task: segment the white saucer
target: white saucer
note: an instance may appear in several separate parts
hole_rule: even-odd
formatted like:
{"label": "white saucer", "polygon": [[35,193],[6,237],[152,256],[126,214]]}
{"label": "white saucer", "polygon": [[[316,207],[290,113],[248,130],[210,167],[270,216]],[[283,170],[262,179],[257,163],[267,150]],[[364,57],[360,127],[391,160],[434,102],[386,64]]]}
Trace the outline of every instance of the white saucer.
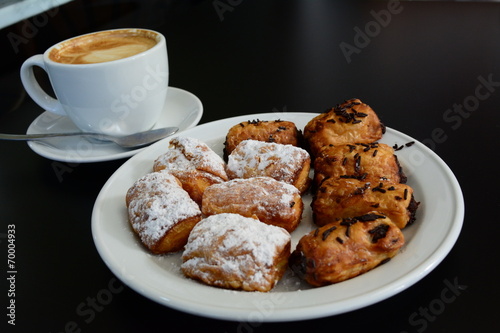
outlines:
{"label": "white saucer", "polygon": [[[115,144],[111,143],[94,143],[80,137],[73,137],[69,138],[55,138],[50,140],[50,145],[39,142],[31,141],[28,142],[29,147],[36,153],[51,160],[74,163],[85,163],[107,161],[129,157],[136,154],[146,148],[130,149],[122,148]],[[203,106],[198,97],[191,93],[178,88],[169,87],[167,97],[167,101],[163,112],[154,128],[173,126],[179,127],[179,132],[196,126],[200,120],[203,114]],[[67,117],[55,115],[49,112],[44,112],[34,120],[27,130],[27,134],[51,133],[66,132],[78,132],[79,130]]]}

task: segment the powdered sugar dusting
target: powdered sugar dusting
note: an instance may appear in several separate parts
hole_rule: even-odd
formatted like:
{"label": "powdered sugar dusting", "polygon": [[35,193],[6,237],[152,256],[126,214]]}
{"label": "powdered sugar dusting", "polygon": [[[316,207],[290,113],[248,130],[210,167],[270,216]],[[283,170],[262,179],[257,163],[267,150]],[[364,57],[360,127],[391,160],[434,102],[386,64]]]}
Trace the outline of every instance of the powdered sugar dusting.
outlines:
{"label": "powdered sugar dusting", "polygon": [[279,227],[268,225],[251,218],[247,218],[237,214],[218,214],[206,218],[198,223],[192,231],[182,257],[184,262],[181,266],[182,271],[188,271],[203,280],[211,279],[215,276],[220,276],[239,281],[250,286],[275,284],[276,280],[268,281],[269,275],[275,268],[273,267],[276,256],[290,243],[291,237],[287,231]]}
{"label": "powdered sugar dusting", "polygon": [[180,185],[179,181],[172,174],[165,172],[152,172],[142,177],[135,182],[132,187],[129,188],[126,195],[126,203],[128,207],[130,201],[135,198],[147,196],[151,196],[157,194],[165,193],[171,186]]}
{"label": "powdered sugar dusting", "polygon": [[227,177],[225,169],[225,164],[222,158],[218,155],[203,142],[197,139],[189,137],[177,137],[170,141],[169,149],[155,161],[155,165],[171,171],[185,171],[198,170],[211,173],[223,179],[227,180]]}
{"label": "powdered sugar dusting", "polygon": [[[309,159],[309,154],[303,149],[295,146],[252,140],[243,140],[229,156],[227,167],[230,178],[246,178],[258,176],[268,176],[282,181],[291,182],[296,174],[297,169],[301,167],[305,160]],[[278,163],[279,168],[275,167]]]}
{"label": "powdered sugar dusting", "polygon": [[[220,209],[225,206],[232,209],[240,208],[244,211],[252,211],[256,208],[259,218],[268,220],[288,218],[294,215],[293,206],[297,198],[301,198],[299,190],[294,186],[284,182],[276,180],[270,177],[254,177],[245,179],[241,178],[233,179],[229,181],[210,186],[206,191],[207,197],[210,197],[210,205],[213,205]],[[206,205],[203,211],[206,214],[205,208],[210,209]]]}
{"label": "powdered sugar dusting", "polygon": [[131,196],[128,208],[129,220],[133,229],[137,233],[144,244],[149,247],[153,246],[177,223],[190,217],[196,216],[201,214],[199,207],[189,196],[189,195],[179,184],[175,177],[166,172],[154,172],[144,176],[135,183],[128,192]]}

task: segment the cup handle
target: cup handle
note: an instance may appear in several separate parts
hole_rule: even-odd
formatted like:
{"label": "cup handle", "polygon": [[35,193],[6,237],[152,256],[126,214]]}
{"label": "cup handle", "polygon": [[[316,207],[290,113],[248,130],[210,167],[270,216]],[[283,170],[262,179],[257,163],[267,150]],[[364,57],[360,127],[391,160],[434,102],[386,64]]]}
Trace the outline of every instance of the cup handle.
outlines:
{"label": "cup handle", "polygon": [[55,114],[65,116],[66,114],[60,102],[56,99],[47,94],[41,87],[37,81],[34,74],[33,70],[33,66],[37,66],[40,67],[47,72],[47,68],[46,67],[43,59],[43,55],[39,54],[40,55],[35,55],[29,58],[22,64],[20,72],[21,80],[25,89],[32,99],[40,106],[46,110]]}

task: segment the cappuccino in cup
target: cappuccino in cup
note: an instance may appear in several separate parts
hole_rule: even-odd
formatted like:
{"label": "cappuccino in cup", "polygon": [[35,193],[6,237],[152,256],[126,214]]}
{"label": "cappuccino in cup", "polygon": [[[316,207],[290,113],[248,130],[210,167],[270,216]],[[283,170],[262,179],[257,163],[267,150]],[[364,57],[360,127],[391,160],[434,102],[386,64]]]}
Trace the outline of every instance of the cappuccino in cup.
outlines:
{"label": "cappuccino in cup", "polygon": [[151,48],[157,44],[157,40],[156,35],[144,30],[136,30],[134,31],[122,30],[116,31],[107,31],[95,33],[74,38],[68,41],[64,42],[53,48],[49,54],[49,59],[56,62],[66,64],[88,64],[99,63],[117,60],[129,57],[145,51]]}
{"label": "cappuccino in cup", "polygon": [[[164,111],[168,87],[169,71],[166,43],[164,35],[151,30],[130,28],[96,32],[68,39],[53,46],[42,54],[33,56],[25,61],[21,68],[21,79],[26,90],[35,102],[47,111],[70,118],[74,124],[84,132],[92,132],[119,136],[131,134],[151,129]],[[52,97],[41,88],[32,72],[34,65],[46,70],[56,98]]]}

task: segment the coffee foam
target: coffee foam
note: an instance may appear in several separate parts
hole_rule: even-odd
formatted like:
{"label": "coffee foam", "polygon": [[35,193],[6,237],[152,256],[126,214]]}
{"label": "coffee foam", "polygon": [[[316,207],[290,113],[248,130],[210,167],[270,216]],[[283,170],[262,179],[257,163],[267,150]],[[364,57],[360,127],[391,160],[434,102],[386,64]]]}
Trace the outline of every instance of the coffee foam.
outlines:
{"label": "coffee foam", "polygon": [[54,61],[67,64],[89,64],[107,62],[126,58],[143,52],[151,48],[157,44],[156,36],[144,31],[128,31],[108,31],[77,37],[64,42],[50,52],[49,58]]}

